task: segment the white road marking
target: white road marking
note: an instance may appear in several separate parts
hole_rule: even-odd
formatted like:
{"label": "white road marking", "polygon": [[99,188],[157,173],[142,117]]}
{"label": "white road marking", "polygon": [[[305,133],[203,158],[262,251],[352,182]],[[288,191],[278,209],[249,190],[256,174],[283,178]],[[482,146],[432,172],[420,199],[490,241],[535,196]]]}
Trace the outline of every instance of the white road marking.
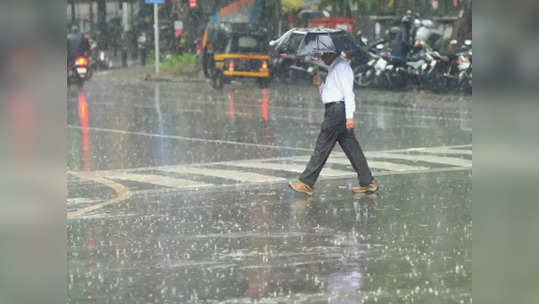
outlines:
{"label": "white road marking", "polygon": [[[265,162],[255,161],[235,161],[226,163],[231,166],[256,169],[275,170],[299,173],[303,172],[305,168],[305,165],[286,164],[280,163]],[[353,171],[349,171],[337,170],[328,168],[324,168],[322,171],[321,176],[348,176],[355,173]]]}
{"label": "white road marking", "polygon": [[[421,166],[417,166],[407,165],[382,161],[378,161],[368,160],[368,164],[370,168],[374,168],[379,169],[391,171],[403,171],[422,170],[426,170],[430,167]],[[350,162],[344,153],[341,152],[337,153],[332,153],[326,162],[329,164],[336,164],[349,166],[352,171],[353,169]],[[306,162],[310,159],[310,156],[304,156],[300,157],[292,157],[291,159],[295,161],[299,161]]]}
{"label": "white road marking", "polygon": [[178,173],[187,174],[191,174],[223,178],[246,183],[259,182],[269,182],[282,181],[286,179],[278,177],[265,175],[254,173],[235,170],[228,170],[208,168],[191,166],[173,166],[171,167],[166,167],[160,168],[161,171]]}
{"label": "white road marking", "polygon": [[372,152],[365,153],[367,158],[379,158],[388,159],[407,160],[416,162],[418,161],[425,162],[442,164],[461,167],[472,167],[472,161],[470,160],[459,158],[438,156],[424,155],[401,154],[397,153]]}
{"label": "white road marking", "polygon": [[[397,171],[428,170],[430,167],[421,166],[417,166],[405,165],[397,163],[386,162],[382,161],[376,161],[368,160],[368,165],[372,170],[372,168],[385,170],[390,171]],[[327,163],[332,163],[344,165],[349,165],[351,169],[352,167],[349,160],[345,156],[342,158],[337,158]]]}
{"label": "white road marking", "polygon": [[144,174],[137,174],[121,172],[116,173],[110,173],[105,176],[101,176],[110,179],[114,179],[132,181],[151,184],[169,187],[176,188],[180,188],[197,187],[208,186],[212,184],[203,183],[185,179],[173,178],[165,176],[158,175]]}
{"label": "white road marking", "polygon": [[411,148],[406,151],[415,152],[417,152],[433,154],[453,154],[468,155],[472,155],[472,150],[454,149],[446,147],[433,147],[429,148]]}
{"label": "white road marking", "polygon": [[[87,172],[68,172],[85,179],[103,184],[114,189],[117,193],[117,197],[111,200],[74,211],[68,213],[68,219],[73,218],[110,205],[124,202],[135,194],[139,195],[179,191],[200,190],[214,188],[225,189],[243,184],[256,185],[265,185],[282,183],[286,180],[280,177],[242,170],[244,168],[267,171],[276,170],[297,173],[302,173],[311,155],[282,157],[250,160],[230,161],[185,165],[180,165]],[[383,151],[374,151],[365,153],[371,168],[383,169],[388,171],[375,172],[377,176],[438,172],[445,172],[467,170],[472,169],[472,161],[468,159],[443,156],[449,154],[471,155],[472,145],[461,145],[459,146],[435,147],[421,147]],[[154,170],[166,172],[171,172],[229,179],[238,183],[220,185],[184,179],[161,175],[139,173],[144,170]],[[357,174],[352,170],[338,170],[326,167],[322,170],[321,179],[326,180],[333,180],[353,177]],[[164,186],[153,189],[143,190],[130,189],[125,185],[120,184],[113,180],[122,180]],[[327,162],[352,167],[343,152],[332,153]],[[392,163],[391,159],[447,165],[442,168],[432,168],[410,164]],[[68,204],[85,203],[73,198]],[[228,167],[226,168],[212,168],[216,165]],[[425,154],[410,154],[410,152],[420,152]],[[203,141],[207,140],[193,139]]]}
{"label": "white road marking", "polygon": [[[422,171],[409,171],[391,172],[389,171],[377,173],[375,177],[384,176],[402,175],[413,174],[438,173],[445,172],[449,172],[468,171],[472,168],[456,167],[446,167],[442,168],[430,169]],[[153,194],[177,192],[178,191],[174,189],[162,188],[163,189],[140,190],[135,191],[131,192],[132,196],[143,196]],[[213,187],[212,190],[218,189],[222,191],[226,189],[236,189],[238,186],[238,184],[229,184],[225,185],[221,185]],[[265,187],[269,185],[274,185],[284,183],[281,181],[277,182],[271,182],[255,183],[249,184],[252,188],[253,190],[255,186],[260,186]],[[349,176],[337,177],[327,177],[323,178],[324,181],[337,180],[341,180],[348,177],[354,177],[355,174],[350,174]]]}

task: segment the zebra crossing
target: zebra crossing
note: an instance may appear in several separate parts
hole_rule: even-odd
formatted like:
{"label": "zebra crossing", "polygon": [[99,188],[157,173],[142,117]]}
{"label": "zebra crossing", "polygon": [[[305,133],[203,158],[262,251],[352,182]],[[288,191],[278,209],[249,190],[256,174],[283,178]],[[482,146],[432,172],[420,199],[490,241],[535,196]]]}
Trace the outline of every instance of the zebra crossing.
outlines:
{"label": "zebra crossing", "polygon": [[[197,189],[225,185],[232,185],[270,183],[282,182],[297,177],[304,169],[311,155],[278,158],[239,160],[189,165],[178,165],[120,170],[98,171],[86,173],[89,175],[108,180],[121,184],[129,189],[132,183],[151,185],[152,189],[169,188],[179,190]],[[472,167],[472,145],[412,148],[395,150],[365,152],[369,165],[374,175],[408,174],[432,170],[449,169],[464,169]],[[321,174],[320,179],[344,178],[357,176],[344,153],[334,151],[330,156]]]}

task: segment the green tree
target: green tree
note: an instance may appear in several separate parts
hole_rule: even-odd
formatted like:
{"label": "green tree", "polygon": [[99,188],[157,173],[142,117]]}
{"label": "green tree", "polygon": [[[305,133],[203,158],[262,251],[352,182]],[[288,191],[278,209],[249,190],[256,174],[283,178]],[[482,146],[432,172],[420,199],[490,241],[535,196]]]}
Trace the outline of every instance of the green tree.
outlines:
{"label": "green tree", "polygon": [[361,11],[362,7],[365,10],[370,12],[373,8],[377,7],[377,4],[379,4],[379,0],[353,0],[353,2],[357,4]]}

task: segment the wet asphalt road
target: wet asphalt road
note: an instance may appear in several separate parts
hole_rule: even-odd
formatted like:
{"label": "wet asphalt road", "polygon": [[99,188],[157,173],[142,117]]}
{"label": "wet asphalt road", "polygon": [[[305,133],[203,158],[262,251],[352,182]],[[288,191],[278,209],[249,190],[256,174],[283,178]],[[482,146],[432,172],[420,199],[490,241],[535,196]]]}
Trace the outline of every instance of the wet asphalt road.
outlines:
{"label": "wet asphalt road", "polygon": [[471,104],[465,101],[472,97],[421,93],[356,92],[362,103],[356,116],[356,133],[381,187],[379,194],[355,196],[348,190],[358,182],[340,148],[336,147],[318,182],[312,199],[291,191],[285,183],[300,173],[312,151],[323,113],[316,89],[308,86],[276,85],[263,90],[250,83],[229,85],[221,93],[200,82],[180,83],[123,82],[108,75],[98,75],[79,93],[71,91],[68,98],[68,277],[69,303],[286,303],[471,303],[471,188],[472,161]]}

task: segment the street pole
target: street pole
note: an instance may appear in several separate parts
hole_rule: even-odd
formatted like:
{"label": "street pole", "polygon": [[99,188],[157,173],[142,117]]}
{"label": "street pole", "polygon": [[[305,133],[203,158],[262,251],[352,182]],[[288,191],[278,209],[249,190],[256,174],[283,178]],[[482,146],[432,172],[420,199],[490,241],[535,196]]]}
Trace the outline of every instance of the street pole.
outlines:
{"label": "street pole", "polygon": [[75,25],[76,21],[76,13],[74,0],[72,0],[70,1],[71,7],[71,13],[72,25]]}
{"label": "street pole", "polygon": [[154,3],[154,31],[155,43],[154,41],[155,49],[155,73],[159,75],[159,68],[160,64],[159,59],[159,32],[158,11],[158,3]]}

